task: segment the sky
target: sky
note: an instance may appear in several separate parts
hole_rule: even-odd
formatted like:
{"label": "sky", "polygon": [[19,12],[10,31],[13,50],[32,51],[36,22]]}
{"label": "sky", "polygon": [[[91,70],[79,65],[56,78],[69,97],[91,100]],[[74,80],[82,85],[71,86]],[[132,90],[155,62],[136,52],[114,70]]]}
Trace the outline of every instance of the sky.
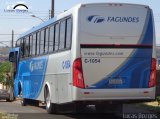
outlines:
{"label": "sky", "polygon": [[[49,11],[51,8],[51,0],[0,0],[0,46],[10,46],[11,44],[12,34],[12,30],[14,30],[14,40],[15,42],[18,35],[36,26],[41,23],[43,19],[45,21],[49,19]],[[65,10],[67,10],[76,5],[80,3],[95,3],[99,2],[108,3],[108,2],[128,3],[140,4],[149,5],[151,9],[153,9],[155,23],[156,35],[156,43],[159,44],[160,44],[160,10],[159,6],[160,4],[160,0],[55,0],[55,16],[59,14]],[[28,12],[26,13],[17,13],[13,12],[13,13],[6,11],[14,8],[12,7],[18,4],[19,4],[21,3],[27,6],[28,8]],[[31,14],[36,16],[40,18],[37,18],[31,17]]]}

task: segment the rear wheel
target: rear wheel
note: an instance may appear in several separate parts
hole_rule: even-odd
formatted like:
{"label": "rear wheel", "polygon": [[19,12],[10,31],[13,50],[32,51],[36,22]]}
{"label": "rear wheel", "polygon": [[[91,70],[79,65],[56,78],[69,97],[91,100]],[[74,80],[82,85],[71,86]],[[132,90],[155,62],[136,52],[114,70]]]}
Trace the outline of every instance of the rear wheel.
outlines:
{"label": "rear wheel", "polygon": [[11,92],[9,94],[9,98],[5,100],[8,102],[10,102],[14,101],[14,98],[13,89],[11,88],[9,92]]}
{"label": "rear wheel", "polygon": [[35,103],[33,105],[38,107],[39,105],[39,101],[35,100],[33,102]]}
{"label": "rear wheel", "polygon": [[75,104],[75,111],[74,109],[75,113],[84,113],[86,108],[86,105],[79,103],[81,104]]}
{"label": "rear wheel", "polygon": [[104,113],[106,110],[106,106],[101,104],[97,104],[99,105],[95,105],[96,111],[98,113]]}
{"label": "rear wheel", "polygon": [[116,115],[120,117],[123,117],[123,104],[117,104],[115,114]]}
{"label": "rear wheel", "polygon": [[115,104],[107,105],[103,104],[99,104],[95,106],[96,108],[96,112],[99,113],[108,113],[113,114],[111,113],[118,114],[116,115],[122,114],[123,108],[123,104]]}
{"label": "rear wheel", "polygon": [[23,98],[22,91],[21,89],[19,92],[19,97],[21,102],[21,106],[26,106],[27,104],[27,99]]}
{"label": "rear wheel", "polygon": [[26,106],[27,104],[27,99],[23,98],[21,100],[21,104],[22,106]]}
{"label": "rear wheel", "polygon": [[7,102],[11,102],[15,100],[14,99],[13,93],[10,93],[10,95],[8,99],[6,99]]}
{"label": "rear wheel", "polygon": [[29,105],[35,106],[39,106],[39,101],[37,100],[29,99],[25,99],[26,103]]}
{"label": "rear wheel", "polygon": [[52,114],[55,113],[53,114],[57,113],[56,109],[56,105],[57,104],[51,103],[51,97],[48,87],[46,87],[45,90],[45,99],[46,105],[46,109],[49,114]]}
{"label": "rear wheel", "polygon": [[13,90],[11,90],[10,93],[9,101],[11,102],[14,101],[14,97]]}

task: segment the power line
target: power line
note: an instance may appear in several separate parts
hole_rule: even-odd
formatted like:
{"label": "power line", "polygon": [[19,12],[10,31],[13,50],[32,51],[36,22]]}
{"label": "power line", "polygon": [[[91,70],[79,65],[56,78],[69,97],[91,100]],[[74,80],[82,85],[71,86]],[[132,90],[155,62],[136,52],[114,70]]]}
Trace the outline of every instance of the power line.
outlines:
{"label": "power line", "polygon": [[[1,42],[11,42],[11,40],[9,41],[10,40],[6,41],[0,41]],[[16,42],[15,40],[14,42]]]}
{"label": "power line", "polygon": [[[15,17],[21,17],[24,16],[22,17],[26,16],[24,17],[30,16],[30,14],[24,15],[15,15],[11,14],[7,15],[2,15],[0,12],[2,18],[3,17],[9,17],[7,16],[12,17],[10,16]],[[41,17],[48,15],[50,13],[43,14],[39,14],[33,13],[31,14],[36,14],[38,16],[43,16]]]}
{"label": "power line", "polygon": [[[11,34],[0,34],[1,35],[13,35]],[[21,35],[19,34],[13,34],[16,35]]]}
{"label": "power line", "polygon": [[32,18],[1,18],[0,16],[0,19],[8,19],[6,20],[15,19],[34,19]]}

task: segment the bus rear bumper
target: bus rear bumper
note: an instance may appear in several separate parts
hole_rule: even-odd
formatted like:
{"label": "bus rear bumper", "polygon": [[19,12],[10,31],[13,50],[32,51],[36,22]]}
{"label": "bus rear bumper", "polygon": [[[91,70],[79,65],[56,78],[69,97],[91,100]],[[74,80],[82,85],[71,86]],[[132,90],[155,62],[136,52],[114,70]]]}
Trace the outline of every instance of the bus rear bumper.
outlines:
{"label": "bus rear bumper", "polygon": [[155,87],[151,88],[137,89],[81,89],[74,87],[73,92],[73,101],[101,101],[118,100],[116,101],[121,100],[121,101],[124,100],[131,100],[135,101],[135,100],[139,101],[150,100],[154,100],[155,98]]}

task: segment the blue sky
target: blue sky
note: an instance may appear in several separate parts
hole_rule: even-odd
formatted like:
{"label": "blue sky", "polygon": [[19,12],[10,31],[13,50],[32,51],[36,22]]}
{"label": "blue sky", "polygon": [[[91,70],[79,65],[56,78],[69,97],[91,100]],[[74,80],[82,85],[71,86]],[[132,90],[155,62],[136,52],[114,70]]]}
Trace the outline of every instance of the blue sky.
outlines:
{"label": "blue sky", "polygon": [[[29,7],[29,12],[43,19],[43,20],[47,20],[49,17],[49,12],[51,4],[51,0],[0,0],[0,42],[2,42],[7,45],[10,45],[11,35],[12,28],[14,30],[15,34],[15,41],[18,34],[19,34],[37,25],[42,22],[40,19],[34,18],[29,15],[31,14],[26,14],[8,13],[3,11],[6,10],[9,5],[13,5],[19,3],[23,3]],[[56,15],[65,10],[69,9],[75,5],[79,3],[101,2],[115,2],[128,3],[143,4],[148,5],[153,9],[155,21],[156,31],[156,40],[157,44],[160,44],[160,11],[159,7],[160,3],[160,0],[55,0],[55,15]]]}

